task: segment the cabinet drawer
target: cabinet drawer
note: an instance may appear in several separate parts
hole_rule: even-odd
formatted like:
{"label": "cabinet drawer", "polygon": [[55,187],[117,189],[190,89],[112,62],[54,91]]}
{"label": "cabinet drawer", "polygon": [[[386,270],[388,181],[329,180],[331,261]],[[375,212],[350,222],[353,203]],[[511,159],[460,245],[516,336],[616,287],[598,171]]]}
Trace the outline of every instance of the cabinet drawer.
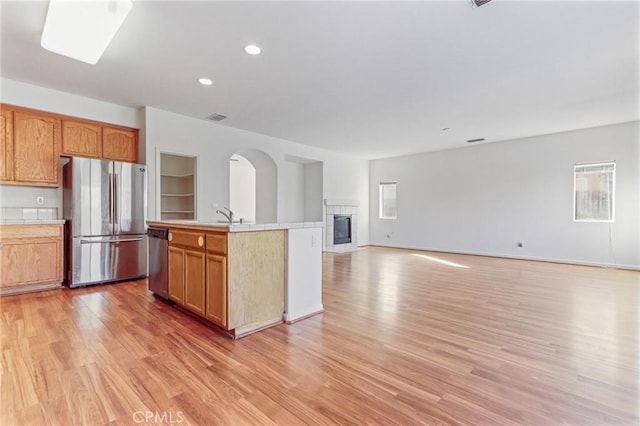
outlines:
{"label": "cabinet drawer", "polygon": [[222,233],[218,234],[206,234],[206,247],[207,251],[210,251],[225,254],[227,253],[227,237],[226,233]]}
{"label": "cabinet drawer", "polygon": [[181,230],[169,229],[169,239],[170,245],[178,245],[198,249],[204,249],[205,245],[205,234],[202,232],[193,232]]}

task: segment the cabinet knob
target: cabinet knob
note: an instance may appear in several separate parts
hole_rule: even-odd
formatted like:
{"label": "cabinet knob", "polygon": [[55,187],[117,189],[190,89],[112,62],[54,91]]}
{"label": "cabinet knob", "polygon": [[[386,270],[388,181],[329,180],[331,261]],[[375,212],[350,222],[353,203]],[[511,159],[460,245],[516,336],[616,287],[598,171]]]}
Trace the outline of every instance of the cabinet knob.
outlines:
{"label": "cabinet knob", "polygon": [[199,236],[198,239],[198,246],[201,247],[203,246],[204,242],[204,240],[202,236]]}
{"label": "cabinet knob", "polygon": [[172,233],[170,231],[168,234],[168,241],[172,241],[173,237]]}

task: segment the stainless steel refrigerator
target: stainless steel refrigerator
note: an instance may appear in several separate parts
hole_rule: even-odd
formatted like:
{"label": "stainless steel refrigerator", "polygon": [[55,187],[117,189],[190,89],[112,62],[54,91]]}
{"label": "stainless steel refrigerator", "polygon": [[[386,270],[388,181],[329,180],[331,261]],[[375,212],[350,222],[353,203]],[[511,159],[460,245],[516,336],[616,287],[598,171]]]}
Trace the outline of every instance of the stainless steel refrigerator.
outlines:
{"label": "stainless steel refrigerator", "polygon": [[66,239],[65,250],[65,281],[71,288],[75,287],[145,277],[148,271],[147,238],[145,231],[145,222],[147,203],[147,174],[145,165],[86,158],[72,158],[63,168],[63,207]]}

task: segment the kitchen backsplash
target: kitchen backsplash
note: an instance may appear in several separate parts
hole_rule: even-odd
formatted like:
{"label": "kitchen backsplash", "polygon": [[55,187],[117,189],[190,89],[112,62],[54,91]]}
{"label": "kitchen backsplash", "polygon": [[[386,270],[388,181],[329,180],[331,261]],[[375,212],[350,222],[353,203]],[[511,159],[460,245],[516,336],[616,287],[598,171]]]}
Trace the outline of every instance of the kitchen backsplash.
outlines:
{"label": "kitchen backsplash", "polygon": [[17,221],[15,222],[35,220],[54,220],[59,219],[58,212],[58,208],[44,207],[46,208],[20,207],[0,207],[0,221],[6,222]]}
{"label": "kitchen backsplash", "polygon": [[[62,188],[31,187],[15,185],[0,185],[0,207],[16,207],[47,208],[58,208],[62,212]],[[43,197],[44,204],[40,205],[37,203],[38,197]]]}

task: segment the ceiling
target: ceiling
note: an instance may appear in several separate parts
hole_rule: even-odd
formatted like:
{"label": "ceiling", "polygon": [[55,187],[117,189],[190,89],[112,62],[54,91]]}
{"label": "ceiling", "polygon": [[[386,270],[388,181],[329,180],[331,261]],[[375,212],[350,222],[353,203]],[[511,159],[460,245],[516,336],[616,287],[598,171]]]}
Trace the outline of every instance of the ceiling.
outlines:
{"label": "ceiling", "polygon": [[[639,119],[639,28],[640,4],[636,1],[519,1],[495,0],[477,9],[466,0],[404,2],[288,2],[134,1],[133,10],[97,65],[90,65],[45,51],[39,44],[48,2],[28,1],[1,1],[1,73],[3,77],[131,107],[149,106],[202,119],[216,112],[228,116],[222,124],[369,159],[467,146],[466,139],[483,138],[491,142],[635,120]],[[263,48],[260,56],[247,56],[242,47],[252,42]],[[215,85],[206,88],[196,81],[200,77],[211,77]]]}

